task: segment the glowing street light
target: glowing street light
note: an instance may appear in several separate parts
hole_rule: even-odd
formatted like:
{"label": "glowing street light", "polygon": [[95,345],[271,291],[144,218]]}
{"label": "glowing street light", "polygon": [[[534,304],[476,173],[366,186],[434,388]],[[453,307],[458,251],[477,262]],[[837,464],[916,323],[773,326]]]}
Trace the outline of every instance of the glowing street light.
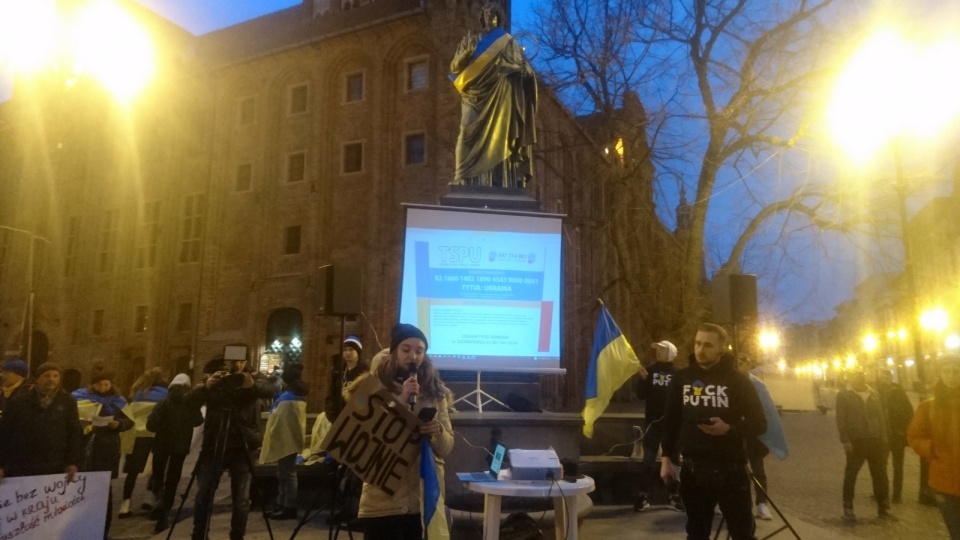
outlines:
{"label": "glowing street light", "polygon": [[887,27],[875,32],[849,60],[838,80],[828,111],[831,131],[839,146],[845,149],[849,157],[861,163],[867,160],[876,152],[898,137],[905,135],[915,138],[934,137],[960,114],[960,74],[955,70],[943,69],[960,56],[960,41],[953,37],[932,43],[911,42],[895,29]]}
{"label": "glowing street light", "polygon": [[929,331],[937,332],[941,332],[946,329],[949,319],[947,312],[943,309],[938,307],[927,310],[920,315],[919,321],[922,328]]}
{"label": "glowing street light", "polygon": [[866,352],[871,353],[875,352],[877,350],[879,342],[877,337],[873,334],[869,334],[864,337],[862,342],[863,348]]}
{"label": "glowing street light", "polygon": [[[853,161],[863,163],[881,148],[888,147],[892,150],[895,172],[894,186],[897,195],[898,209],[904,253],[904,270],[911,327],[916,329],[917,297],[906,201],[907,190],[899,146],[900,138],[934,139],[960,115],[960,72],[942,69],[960,55],[960,41],[953,35],[935,42],[925,35],[923,41],[908,39],[891,27],[884,27],[875,32],[847,62],[837,82],[828,109],[830,129],[836,142]],[[913,345],[922,395],[925,382],[919,332],[911,330]]]}
{"label": "glowing street light", "polygon": [[760,348],[765,351],[769,351],[777,349],[780,345],[781,342],[779,333],[775,330],[771,329],[764,329],[760,331],[758,338]]}
{"label": "glowing street light", "polygon": [[945,338],[945,345],[947,349],[954,350],[960,349],[960,335],[955,334],[951,334]]}
{"label": "glowing street light", "polygon": [[18,74],[31,75],[46,69],[62,72],[67,85],[71,86],[77,76],[90,74],[122,104],[128,104],[152,79],[155,69],[155,51],[149,35],[134,17],[113,0],[95,0],[84,2],[73,10],[58,9],[56,0],[31,0],[26,2],[9,1],[0,3],[0,63],[8,62]]}

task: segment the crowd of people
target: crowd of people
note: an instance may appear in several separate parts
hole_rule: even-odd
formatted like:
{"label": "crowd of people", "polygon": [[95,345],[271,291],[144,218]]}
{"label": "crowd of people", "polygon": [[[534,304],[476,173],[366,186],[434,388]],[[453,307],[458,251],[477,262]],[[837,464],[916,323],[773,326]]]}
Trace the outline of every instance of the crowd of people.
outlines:
{"label": "crowd of people", "polygon": [[[18,358],[0,365],[0,479],[7,477],[66,474],[69,481],[80,471],[105,471],[115,480],[122,470],[125,474],[119,512],[114,515],[111,489],[104,518],[104,538],[108,537],[113,517],[124,519],[134,515],[133,501],[138,477],[143,474],[152,455],[151,470],[142,507],[160,533],[170,527],[177,493],[197,427],[202,426],[195,474],[192,539],[209,537],[213,497],[224,471],[229,472],[232,510],[229,539],[245,537],[255,462],[277,464],[278,495],[268,519],[298,519],[297,466],[317,451],[316,444],[344,408],[345,401],[364,379],[374,378],[401,403],[417,401],[416,408],[433,407],[437,412],[434,419],[420,422],[420,433],[429,439],[441,476],[442,458],[453,449],[453,433],[449,416],[450,394],[427,355],[427,337],[415,326],[400,324],[393,329],[390,347],[376,355],[372,365],[362,359],[363,346],[359,337],[349,335],[342,345],[342,353],[334,358],[334,380],[314,432],[313,446],[306,448],[306,391],[302,364],[290,363],[270,376],[249,369],[246,354],[215,357],[206,364],[196,387],[188,374],[178,373],[168,385],[160,368],[149,369],[134,382],[126,396],[118,387],[113,373],[95,364],[86,385],[69,392],[62,385],[63,370],[53,362],[39,365],[31,378],[27,364]],[[422,538],[418,482],[419,463],[409,464],[404,489],[389,493],[345,470],[341,472],[344,503],[332,519],[348,526],[362,528],[367,539]]]}
{"label": "crowd of people", "polygon": [[[80,471],[105,471],[117,479],[122,455],[126,474],[118,517],[130,517],[136,481],[153,455],[145,505],[158,533],[170,527],[175,498],[196,426],[203,426],[196,475],[192,538],[208,538],[213,497],[224,471],[230,472],[232,510],[229,537],[236,540],[245,536],[255,459],[277,464],[278,496],[269,519],[298,519],[297,466],[317,450],[316,445],[361,385],[372,380],[415,414],[426,408],[437,412],[417,425],[439,477],[443,477],[442,459],[453,450],[454,436],[450,419],[451,395],[427,353],[428,339],[415,325],[399,324],[393,328],[390,345],[366,362],[359,337],[348,336],[333,364],[331,388],[315,426],[312,446],[306,445],[306,388],[299,363],[286,366],[277,378],[249,370],[246,357],[209,360],[196,387],[183,372],[167,384],[160,369],[147,370],[124,397],[109,370],[94,366],[87,385],[68,393],[62,386],[60,366],[44,363],[30,376],[27,364],[15,358],[0,367],[0,477],[65,474],[69,480]],[[642,369],[639,393],[646,401],[646,422],[641,445],[643,463],[659,469],[659,478],[668,488],[669,506],[686,513],[688,538],[709,538],[716,511],[722,514],[732,539],[754,539],[755,518],[770,519],[764,457],[770,453],[785,459],[787,446],[778,412],[762,381],[751,373],[755,366],[748,357],[730,355],[724,328],[706,322],[698,327],[687,368],[676,368],[677,347],[665,340],[654,344],[656,361]],[[883,374],[872,388],[863,373],[853,373],[836,399],[836,425],[847,458],[841,496],[845,520],[856,521],[853,504],[857,475],[865,462],[870,470],[878,517],[896,521],[890,506],[902,501],[904,448],[910,445],[929,467],[926,481],[953,539],[960,535],[960,354],[947,354],[938,359],[934,399],[923,401],[915,412],[905,391]],[[330,520],[362,529],[367,540],[410,540],[423,538],[418,459],[403,476],[404,488],[387,491],[344,470],[340,487],[344,503]],[[887,456],[893,456],[892,494],[887,474]],[[650,506],[644,491],[635,507],[639,512]],[[105,519],[105,538],[114,512],[108,502]],[[264,431],[260,413],[269,411]]]}

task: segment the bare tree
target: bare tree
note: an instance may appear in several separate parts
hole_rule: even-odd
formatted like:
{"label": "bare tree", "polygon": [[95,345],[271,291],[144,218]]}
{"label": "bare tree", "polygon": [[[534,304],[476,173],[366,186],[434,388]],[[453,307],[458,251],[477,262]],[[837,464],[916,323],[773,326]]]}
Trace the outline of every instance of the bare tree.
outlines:
{"label": "bare tree", "polygon": [[[676,280],[681,295],[666,322],[672,334],[685,337],[707,311],[708,273],[741,271],[750,246],[765,233],[786,241],[791,233],[811,230],[853,234],[877,226],[875,214],[851,210],[849,189],[802,170],[805,153],[798,146],[808,134],[809,108],[827,81],[826,54],[846,18],[836,17],[843,4],[834,0],[689,0],[681,3],[667,0],[549,0],[537,10],[532,30],[538,41],[537,69],[570,107],[599,124],[597,141],[607,148],[622,138],[628,152],[614,181],[610,181],[611,239],[614,256],[622,262],[614,279],[629,291],[639,290],[630,278],[653,264]],[[676,226],[673,236],[680,247],[676,264],[635,250],[637,220],[655,216]],[[678,215],[656,210],[654,204],[675,199],[681,193]],[[632,96],[639,96],[630,113]]]}

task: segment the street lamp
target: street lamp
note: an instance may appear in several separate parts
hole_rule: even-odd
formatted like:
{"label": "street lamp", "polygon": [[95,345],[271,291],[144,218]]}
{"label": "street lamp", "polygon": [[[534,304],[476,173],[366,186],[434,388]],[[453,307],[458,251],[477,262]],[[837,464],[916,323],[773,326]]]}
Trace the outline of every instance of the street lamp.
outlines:
{"label": "street lamp", "polygon": [[47,70],[56,71],[67,87],[73,86],[79,76],[89,75],[109,91],[117,102],[126,105],[150,82],[155,70],[155,51],[149,35],[135,17],[113,0],[85,0],[58,4],[57,0],[31,0],[27,2],[0,2],[0,63],[7,61],[19,77]]}
{"label": "street lamp", "polygon": [[900,151],[900,139],[905,138],[934,137],[960,115],[960,79],[954,70],[943,69],[960,56],[960,42],[953,38],[935,42],[916,42],[908,40],[891,28],[883,28],[875,33],[848,61],[837,83],[829,109],[829,120],[835,140],[851,159],[862,163],[883,147],[891,147],[895,171],[894,187],[898,200],[898,209],[904,255],[904,276],[907,286],[909,325],[918,377],[921,383],[921,397],[925,392],[925,380],[918,323],[917,295],[910,227],[906,204],[907,190]]}

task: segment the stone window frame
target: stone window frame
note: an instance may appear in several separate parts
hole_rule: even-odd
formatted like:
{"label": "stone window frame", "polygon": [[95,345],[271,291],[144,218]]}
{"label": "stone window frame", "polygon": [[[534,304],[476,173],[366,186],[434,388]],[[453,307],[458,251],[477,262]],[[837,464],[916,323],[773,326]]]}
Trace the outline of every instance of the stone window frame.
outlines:
{"label": "stone window frame", "polygon": [[[425,131],[421,130],[412,130],[403,133],[401,143],[401,167],[422,167],[426,165],[429,157],[427,143],[427,139]],[[421,136],[423,140],[423,157],[422,161],[416,162],[410,162],[408,159],[408,142],[410,138],[417,135]]]}
{"label": "stone window frame", "polygon": [[[237,125],[243,127],[255,125],[257,118],[257,97],[256,93],[251,95],[242,96],[237,98]],[[244,108],[244,104],[248,102],[252,102],[252,109],[250,121],[245,121]]]}
{"label": "stone window frame", "polygon": [[[310,111],[310,83],[305,81],[288,86],[286,95],[287,101],[287,116],[296,116],[308,114]],[[293,92],[301,88],[305,89],[306,94],[304,98],[304,110],[293,110],[294,103]]]}
{"label": "stone window frame", "polygon": [[[366,141],[362,139],[345,141],[341,144],[340,157],[340,172],[341,176],[356,175],[366,173],[365,160],[365,153]],[[360,166],[359,170],[351,171],[346,170],[347,147],[355,145],[360,145]]]}
{"label": "stone window frame", "polygon": [[[342,79],[342,103],[345,104],[361,103],[365,101],[367,97],[367,74],[365,69],[359,69],[345,72]],[[361,81],[360,97],[356,99],[350,99],[350,81],[351,77],[360,75]]]}
{"label": "stone window frame", "polygon": [[[298,149],[284,154],[282,175],[283,185],[299,184],[306,181],[308,174],[308,151],[305,149]],[[302,178],[295,180],[291,180],[290,175],[291,157],[302,155],[303,159],[302,172]]]}
{"label": "stone window frame", "polygon": [[[404,92],[409,93],[420,92],[429,90],[431,86],[430,82],[430,58],[428,54],[422,54],[403,59],[403,66]],[[414,65],[419,63],[423,63],[427,70],[425,82],[425,86],[417,88],[412,87],[413,80],[411,76],[411,70]]]}

